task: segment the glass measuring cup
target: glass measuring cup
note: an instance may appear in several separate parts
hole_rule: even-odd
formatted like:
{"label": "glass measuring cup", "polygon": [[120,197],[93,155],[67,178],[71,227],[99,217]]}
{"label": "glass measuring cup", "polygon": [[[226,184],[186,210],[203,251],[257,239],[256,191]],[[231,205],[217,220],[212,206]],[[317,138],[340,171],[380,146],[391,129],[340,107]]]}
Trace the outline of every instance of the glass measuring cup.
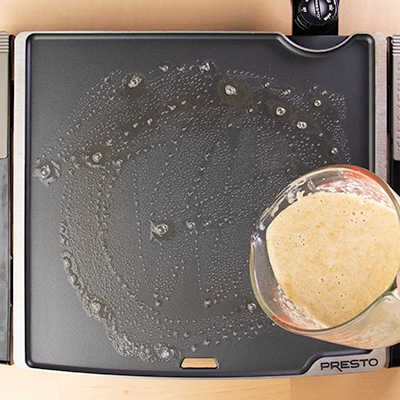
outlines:
{"label": "glass measuring cup", "polygon": [[397,286],[396,277],[399,273],[400,257],[400,247],[398,261],[394,267],[395,271],[390,285],[365,308],[355,316],[336,326],[327,326],[321,323],[309,313],[295,304],[284,291],[277,280],[271,262],[266,235],[267,229],[277,216],[289,206],[307,196],[324,193],[341,193],[357,196],[367,200],[372,200],[395,211],[394,216],[398,223],[400,214],[400,199],[386,182],[370,171],[354,166],[339,165],[322,168],[311,172],[301,177],[286,187],[263,213],[257,222],[256,229],[251,239],[250,270],[253,289],[259,304],[268,316],[278,325],[291,332],[347,346],[369,349],[387,347],[400,342],[400,299]]}

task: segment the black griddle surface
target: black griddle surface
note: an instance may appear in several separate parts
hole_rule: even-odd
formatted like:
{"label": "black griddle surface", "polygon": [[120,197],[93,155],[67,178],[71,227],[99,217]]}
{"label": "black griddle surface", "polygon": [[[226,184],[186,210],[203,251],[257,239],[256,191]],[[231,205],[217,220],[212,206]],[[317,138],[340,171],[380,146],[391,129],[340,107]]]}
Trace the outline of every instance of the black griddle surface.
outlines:
{"label": "black griddle surface", "polygon": [[[373,170],[374,126],[374,40],[368,35],[355,35],[342,46],[328,52],[308,52],[294,46],[277,34],[32,34],[27,41],[26,299],[26,336],[27,364],[35,368],[150,376],[267,376],[303,374],[321,356],[366,353],[291,334],[272,324],[259,308],[252,292],[248,269],[250,238],[256,219],[284,186],[303,173],[326,164],[353,163]],[[180,364],[185,357],[214,357],[218,369],[181,369]]]}

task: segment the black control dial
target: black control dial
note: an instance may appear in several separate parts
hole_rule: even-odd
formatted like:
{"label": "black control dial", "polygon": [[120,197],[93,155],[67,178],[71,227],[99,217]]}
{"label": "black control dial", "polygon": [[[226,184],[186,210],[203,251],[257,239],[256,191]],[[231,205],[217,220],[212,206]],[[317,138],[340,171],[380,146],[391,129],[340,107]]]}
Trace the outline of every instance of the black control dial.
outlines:
{"label": "black control dial", "polygon": [[339,0],[293,0],[294,19],[294,23],[299,28],[303,30],[307,30],[311,32],[316,31],[322,31],[327,29],[332,25],[337,24],[338,16],[338,6]]}

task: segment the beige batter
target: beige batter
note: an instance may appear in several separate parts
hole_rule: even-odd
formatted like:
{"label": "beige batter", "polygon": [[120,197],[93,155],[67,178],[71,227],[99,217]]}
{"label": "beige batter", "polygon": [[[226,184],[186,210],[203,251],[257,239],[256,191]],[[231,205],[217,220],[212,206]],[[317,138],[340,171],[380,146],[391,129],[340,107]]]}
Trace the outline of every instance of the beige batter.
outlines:
{"label": "beige batter", "polygon": [[342,194],[321,193],[305,197],[294,203],[278,215],[268,228],[266,235],[269,257],[277,280],[284,291],[298,307],[328,327],[335,326],[345,322],[358,314],[370,304],[393,283],[399,266],[400,254],[400,231],[398,218],[395,211],[374,201],[352,195]]}

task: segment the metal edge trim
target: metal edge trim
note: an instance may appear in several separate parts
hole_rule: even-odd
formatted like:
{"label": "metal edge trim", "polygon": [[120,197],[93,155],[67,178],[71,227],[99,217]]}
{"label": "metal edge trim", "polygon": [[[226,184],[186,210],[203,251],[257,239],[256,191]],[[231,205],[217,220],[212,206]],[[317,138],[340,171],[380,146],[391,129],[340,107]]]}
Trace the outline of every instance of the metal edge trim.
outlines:
{"label": "metal edge trim", "polygon": [[25,348],[25,116],[25,106],[26,54],[26,40],[30,33],[22,33],[17,36],[15,40],[15,59],[14,82],[15,91],[14,104],[13,167],[13,242],[12,246],[13,250],[13,281],[14,285],[13,296],[13,360],[16,365],[23,369],[30,369],[26,363]]}
{"label": "metal edge trim", "polygon": [[387,126],[387,56],[387,39],[383,34],[375,32],[376,33],[368,33],[375,39],[375,173],[387,182],[389,178],[389,146]]}
{"label": "metal edge trim", "polygon": [[0,32],[0,114],[0,159],[6,159],[9,155],[9,118],[10,100],[9,96],[10,90],[9,51],[9,34],[6,32]]}
{"label": "metal edge trim", "polygon": [[395,161],[400,161],[400,84],[400,34],[395,34],[392,38],[392,46],[391,50],[392,64],[392,74],[391,78],[392,88],[391,98],[392,102],[391,106],[392,110],[391,118],[392,148],[392,156]]}

